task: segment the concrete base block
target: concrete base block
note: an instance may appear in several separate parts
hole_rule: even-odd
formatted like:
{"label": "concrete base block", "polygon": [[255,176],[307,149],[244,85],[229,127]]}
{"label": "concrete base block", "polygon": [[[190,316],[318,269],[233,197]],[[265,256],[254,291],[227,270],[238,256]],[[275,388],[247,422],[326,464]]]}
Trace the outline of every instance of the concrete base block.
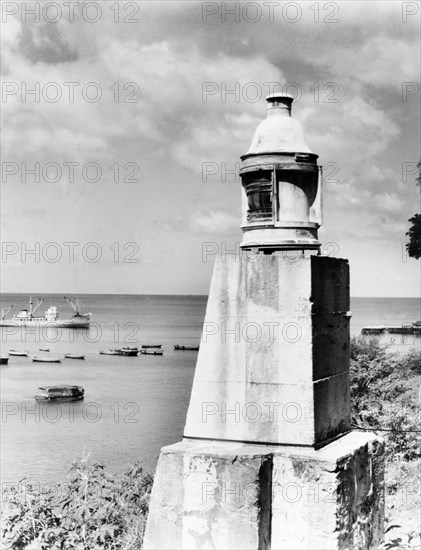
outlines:
{"label": "concrete base block", "polygon": [[383,534],[384,514],[384,484],[383,441],[374,435],[358,432],[352,432],[318,450],[307,447],[244,444],[233,442],[218,442],[187,440],[162,449],[156,472],[143,548],[151,550],[179,549],[316,550],[373,550],[379,547]]}

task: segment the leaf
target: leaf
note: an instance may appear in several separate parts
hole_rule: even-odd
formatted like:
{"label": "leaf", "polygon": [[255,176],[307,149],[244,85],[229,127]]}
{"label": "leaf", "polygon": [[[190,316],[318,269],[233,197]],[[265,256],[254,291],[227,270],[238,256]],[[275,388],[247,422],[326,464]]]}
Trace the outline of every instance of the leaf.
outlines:
{"label": "leaf", "polygon": [[384,532],[385,532],[385,534],[392,530],[392,529],[401,528],[401,526],[396,524],[392,525],[388,527],[387,528]]}

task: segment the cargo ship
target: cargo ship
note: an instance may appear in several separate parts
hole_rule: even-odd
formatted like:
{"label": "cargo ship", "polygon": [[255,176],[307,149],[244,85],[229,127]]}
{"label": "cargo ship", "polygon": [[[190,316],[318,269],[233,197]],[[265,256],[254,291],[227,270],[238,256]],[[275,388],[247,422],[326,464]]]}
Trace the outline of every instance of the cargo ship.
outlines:
{"label": "cargo ship", "polygon": [[67,319],[60,319],[57,307],[53,306],[49,307],[45,312],[43,317],[34,315],[44,301],[40,298],[34,308],[33,306],[32,297],[30,297],[29,308],[22,309],[18,314],[13,316],[9,319],[6,319],[7,314],[13,309],[13,305],[6,310],[2,310],[0,322],[0,327],[28,327],[75,328],[89,328],[90,323],[91,313],[80,313],[80,305],[78,299],[73,301],[64,296],[64,298],[72,307],[75,312],[73,316]]}

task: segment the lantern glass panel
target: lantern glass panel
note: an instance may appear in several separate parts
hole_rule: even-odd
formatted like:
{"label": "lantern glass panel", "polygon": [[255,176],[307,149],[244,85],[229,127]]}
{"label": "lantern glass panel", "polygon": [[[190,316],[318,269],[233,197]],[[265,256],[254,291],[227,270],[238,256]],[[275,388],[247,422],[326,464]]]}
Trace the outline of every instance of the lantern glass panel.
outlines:
{"label": "lantern glass panel", "polygon": [[254,173],[252,177],[248,177],[243,178],[243,184],[246,194],[248,203],[247,222],[272,221],[272,176],[271,172],[266,172],[263,174],[259,174],[257,177]]}

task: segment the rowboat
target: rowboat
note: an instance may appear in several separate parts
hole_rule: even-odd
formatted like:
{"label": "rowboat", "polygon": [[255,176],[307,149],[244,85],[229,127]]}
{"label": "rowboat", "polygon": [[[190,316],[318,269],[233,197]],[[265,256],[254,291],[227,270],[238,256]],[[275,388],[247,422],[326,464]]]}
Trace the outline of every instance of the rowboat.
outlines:
{"label": "rowboat", "polygon": [[139,353],[145,355],[163,355],[163,350],[141,349]]}
{"label": "rowboat", "polygon": [[84,388],[80,386],[64,385],[58,385],[60,386],[39,387],[34,399],[41,401],[75,401],[83,399],[84,395]]}
{"label": "rowboat", "polygon": [[160,345],[142,345],[142,349],[158,348],[158,349],[162,347],[161,343]]}
{"label": "rowboat", "polygon": [[32,356],[32,361],[35,362],[40,362],[57,363],[61,363],[61,361],[59,357],[54,357],[52,356],[48,357],[36,356]]}
{"label": "rowboat", "polygon": [[9,352],[8,352],[10,356],[28,356],[28,352],[27,351],[13,350],[9,350]]}
{"label": "rowboat", "polygon": [[99,353],[103,355],[125,356],[137,356],[139,352],[140,351],[136,348],[121,348],[117,349],[113,349],[100,351]]}
{"label": "rowboat", "polygon": [[188,351],[186,350],[193,351],[198,351],[199,349],[199,345],[193,346],[175,345],[174,346],[174,350],[179,350]]}
{"label": "rowboat", "polygon": [[64,355],[65,358],[72,359],[84,360],[85,358],[85,356],[84,355],[72,354],[69,353]]}
{"label": "rowboat", "polygon": [[127,356],[137,356],[139,352],[138,348],[122,348],[118,350],[118,355]]}

